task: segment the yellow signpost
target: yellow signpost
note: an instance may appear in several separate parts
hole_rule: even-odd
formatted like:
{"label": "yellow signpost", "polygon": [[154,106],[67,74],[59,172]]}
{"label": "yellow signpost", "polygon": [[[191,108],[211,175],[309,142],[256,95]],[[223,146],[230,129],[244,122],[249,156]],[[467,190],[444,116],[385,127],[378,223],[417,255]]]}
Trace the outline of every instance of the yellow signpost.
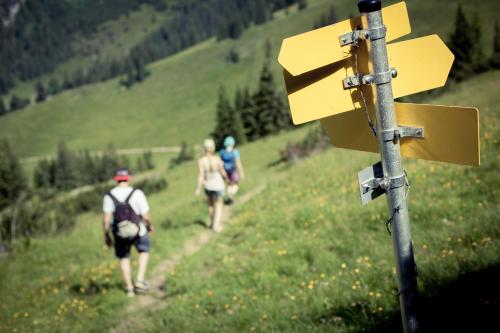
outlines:
{"label": "yellow signpost", "polygon": [[[394,98],[400,97],[443,86],[455,57],[437,35],[433,35],[387,45],[386,42],[410,33],[410,27],[406,6],[403,2],[382,9],[381,0],[358,0],[358,7],[362,16],[284,40],[278,60],[282,66],[293,122],[299,124],[318,119],[336,147],[380,153],[381,161],[359,172],[358,177],[361,201],[365,204],[386,193],[390,215],[386,223],[392,232],[404,333],[416,333],[420,331],[415,301],[418,297],[416,273],[411,237],[407,199],[407,189],[409,182],[403,167],[402,156],[407,157],[476,166],[480,163],[478,110],[473,108],[394,103]],[[376,129],[371,120],[376,118]]]}
{"label": "yellow signpost", "polygon": [[[480,165],[479,130],[479,113],[477,108],[441,106],[405,103],[395,103],[396,117],[400,126],[410,126],[424,129],[424,134],[422,138],[401,138],[401,156],[406,157],[475,166]],[[378,153],[379,147],[377,139],[366,124],[366,116],[362,110],[353,110],[347,112],[321,119],[321,125],[331,140],[334,147]],[[369,111],[374,114],[373,108]]]}
{"label": "yellow signpost", "polygon": [[[312,71],[298,76],[291,75],[285,67],[284,72],[285,81],[292,117],[294,124],[299,124],[348,111],[362,106],[360,95],[356,89],[346,89],[343,84],[344,78],[356,75],[356,65],[360,72],[368,73],[370,66],[367,53],[360,51],[357,60],[353,57]],[[397,69],[397,76],[392,82],[394,98],[400,97],[440,87],[445,84],[454,59],[454,56],[441,39],[436,35],[424,37],[387,45],[388,56],[390,65]],[[369,92],[365,92],[368,96],[367,105],[373,105],[374,101]]]}
{"label": "yellow signpost", "polygon": [[[283,41],[281,50],[277,61],[293,75],[296,76],[310,71],[342,60],[351,57],[349,46],[341,46],[337,41],[342,34],[354,31],[361,26],[361,17],[355,17],[335,24],[288,38]],[[386,37],[388,41],[396,39],[410,33],[411,29],[405,2],[401,2],[387,7],[382,10],[383,19],[388,29]]]}

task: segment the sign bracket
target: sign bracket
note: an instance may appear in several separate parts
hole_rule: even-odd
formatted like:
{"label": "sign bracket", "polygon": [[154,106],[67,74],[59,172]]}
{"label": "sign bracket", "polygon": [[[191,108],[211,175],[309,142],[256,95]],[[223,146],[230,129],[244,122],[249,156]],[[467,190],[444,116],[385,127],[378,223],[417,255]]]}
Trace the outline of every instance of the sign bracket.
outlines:
{"label": "sign bracket", "polygon": [[393,190],[408,185],[406,173],[404,173],[394,177],[388,177],[384,176],[382,162],[379,162],[367,168],[366,168],[358,173],[358,180],[362,204],[364,205],[390,190]]}
{"label": "sign bracket", "polygon": [[386,142],[392,141],[396,143],[402,138],[424,138],[425,131],[423,127],[418,127],[400,126],[396,129],[387,129],[379,132],[383,139],[385,143]]}
{"label": "sign bracket", "polygon": [[395,68],[392,68],[388,71],[380,73],[368,74],[362,75],[364,74],[358,74],[353,76],[349,76],[343,79],[343,83],[344,89],[350,89],[358,87],[362,85],[369,85],[374,84],[378,85],[387,83],[391,82],[393,78],[396,78],[398,73]]}
{"label": "sign bracket", "polygon": [[340,46],[343,47],[349,45],[356,45],[359,41],[364,40],[376,40],[381,39],[386,37],[387,29],[384,25],[384,27],[379,27],[371,29],[357,29],[351,32],[340,35],[339,38]]}

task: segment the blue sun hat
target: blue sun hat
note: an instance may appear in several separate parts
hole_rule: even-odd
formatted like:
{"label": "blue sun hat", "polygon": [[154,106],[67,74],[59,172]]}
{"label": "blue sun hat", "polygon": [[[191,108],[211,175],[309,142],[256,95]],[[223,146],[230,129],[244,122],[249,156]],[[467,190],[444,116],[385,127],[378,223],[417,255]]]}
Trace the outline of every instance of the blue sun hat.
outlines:
{"label": "blue sun hat", "polygon": [[231,136],[229,136],[225,138],[224,143],[224,147],[226,147],[226,148],[231,146],[234,147],[236,142],[234,138]]}

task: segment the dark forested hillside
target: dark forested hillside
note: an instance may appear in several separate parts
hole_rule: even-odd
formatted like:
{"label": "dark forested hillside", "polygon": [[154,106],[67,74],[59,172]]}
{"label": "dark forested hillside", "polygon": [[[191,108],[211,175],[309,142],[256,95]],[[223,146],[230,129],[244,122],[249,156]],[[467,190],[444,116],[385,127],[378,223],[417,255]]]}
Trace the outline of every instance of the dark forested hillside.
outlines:
{"label": "dark forested hillside", "polygon": [[98,25],[147,4],[161,11],[169,9],[170,19],[158,30],[153,32],[121,59],[101,59],[88,68],[80,68],[71,73],[66,73],[66,80],[53,85],[65,90],[88,83],[108,79],[125,73],[137,63],[145,64],[177,52],[215,35],[218,39],[239,38],[245,28],[252,24],[261,24],[272,18],[273,12],[297,2],[297,0],[105,0],[0,0],[0,78],[0,95],[7,93],[16,80],[30,80],[53,71],[57,65],[71,58],[75,50],[70,46],[76,34],[88,35],[95,31]]}
{"label": "dark forested hillside", "polygon": [[132,53],[148,62],[156,60],[177,52],[198,42],[209,37],[215,36],[219,39],[231,38],[235,39],[239,38],[245,29],[252,24],[261,24],[271,19],[274,11],[295,4],[297,0],[193,0],[189,1],[179,1],[171,7],[175,10],[176,15],[159,30],[151,35],[134,49]]}
{"label": "dark forested hillside", "polygon": [[28,80],[52,71],[58,63],[72,56],[72,48],[67,46],[75,33],[88,34],[95,30],[97,25],[136,8],[145,2],[161,9],[166,0],[85,0],[75,1],[47,0],[1,0],[0,5],[0,94],[7,92],[13,85],[15,79]]}

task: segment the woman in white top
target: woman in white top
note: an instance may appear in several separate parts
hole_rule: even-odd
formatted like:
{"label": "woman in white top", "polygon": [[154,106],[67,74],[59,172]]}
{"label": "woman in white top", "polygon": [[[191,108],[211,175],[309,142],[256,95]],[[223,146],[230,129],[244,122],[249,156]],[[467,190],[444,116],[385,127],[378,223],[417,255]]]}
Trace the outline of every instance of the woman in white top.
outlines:
{"label": "woman in white top", "polygon": [[204,142],[205,155],[198,160],[199,171],[197,188],[195,194],[200,196],[202,185],[208,198],[208,211],[211,225],[209,226],[216,232],[220,232],[222,228],[220,220],[222,216],[224,189],[225,191],[225,183],[224,179],[228,178],[223,166],[223,163],[218,154],[214,154],[215,148],[215,142],[211,139],[206,139]]}

